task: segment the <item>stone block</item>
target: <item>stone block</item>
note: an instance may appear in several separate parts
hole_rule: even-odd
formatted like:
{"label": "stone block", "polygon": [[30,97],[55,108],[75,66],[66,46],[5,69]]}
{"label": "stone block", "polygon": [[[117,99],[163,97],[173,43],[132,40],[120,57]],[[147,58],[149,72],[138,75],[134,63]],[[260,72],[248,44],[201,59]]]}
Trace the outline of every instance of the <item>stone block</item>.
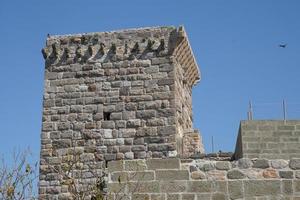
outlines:
{"label": "stone block", "polygon": [[208,193],[212,192],[212,188],[213,184],[211,181],[190,181],[186,184],[188,184],[187,192],[200,193]]}
{"label": "stone block", "polygon": [[156,111],[154,110],[145,110],[141,111],[137,111],[136,113],[136,117],[140,119],[145,119],[154,118],[156,115]]}
{"label": "stone block", "polygon": [[231,163],[228,161],[220,161],[216,162],[216,169],[221,170],[230,170],[231,168]]}
{"label": "stone block", "polygon": [[200,171],[194,171],[192,172],[191,173],[191,178],[195,180],[204,179],[206,179],[206,176],[204,172]]}
{"label": "stone block", "polygon": [[215,162],[203,162],[205,163],[200,163],[198,166],[200,170],[207,172],[208,171],[215,170],[216,168]]}
{"label": "stone block", "polygon": [[244,193],[245,197],[251,197],[267,195],[275,195],[280,194],[281,191],[281,187],[280,180],[244,180]]}
{"label": "stone block", "polygon": [[227,200],[228,198],[226,197],[228,196],[223,193],[215,193],[213,194],[212,195],[212,200]]}
{"label": "stone block", "polygon": [[225,180],[226,178],[226,172],[222,170],[213,170],[206,172],[207,179],[212,180]]}
{"label": "stone block", "polygon": [[289,162],[285,160],[281,159],[277,159],[275,160],[271,160],[271,167],[277,169],[281,169],[287,167],[289,164]]}
{"label": "stone block", "polygon": [[238,167],[242,169],[246,169],[252,167],[253,163],[252,162],[249,158],[242,158],[238,160]]}
{"label": "stone block", "polygon": [[233,170],[229,170],[227,174],[227,178],[230,179],[242,179],[246,178],[246,176],[241,170],[237,169],[231,169]]}
{"label": "stone block", "polygon": [[292,180],[282,180],[282,193],[285,194],[292,195],[293,193],[293,184]]}
{"label": "stone block", "polygon": [[129,173],[127,172],[122,172],[124,171],[120,172],[119,171],[117,172],[112,172],[110,176],[111,177],[111,181],[115,182],[124,183],[130,180],[129,177]]}
{"label": "stone block", "polygon": [[181,200],[181,195],[180,194],[172,193],[167,193],[166,200]]}
{"label": "stone block", "polygon": [[129,180],[132,181],[139,181],[137,182],[144,181],[151,181],[155,179],[154,171],[132,171],[134,172],[130,172],[129,176]]}
{"label": "stone block", "polygon": [[269,167],[270,165],[269,164],[269,160],[265,159],[256,159],[258,160],[254,161],[254,163],[252,167],[257,168],[263,168],[264,169]]}
{"label": "stone block", "polygon": [[272,168],[263,170],[263,177],[266,178],[278,178],[279,176],[278,177],[278,172],[274,169],[270,169]]}
{"label": "stone block", "polygon": [[300,158],[294,158],[290,160],[289,165],[290,168],[296,170],[300,169]]}
{"label": "stone block", "polygon": [[127,138],[131,138],[135,136],[136,134],[136,130],[132,128],[128,129],[130,128],[126,129],[120,129],[119,131],[119,135],[120,133],[119,137]]}
{"label": "stone block", "polygon": [[148,159],[146,162],[149,170],[150,169],[154,170],[157,169],[180,169],[180,160],[176,158],[173,158],[169,159]]}
{"label": "stone block", "polygon": [[123,165],[124,165],[122,160],[118,161],[111,161],[107,163],[107,167],[109,172],[119,171],[123,171],[124,167]]}
{"label": "stone block", "polygon": [[211,194],[196,194],[196,199],[199,200],[211,200]]}
{"label": "stone block", "polygon": [[124,193],[126,192],[128,185],[127,187],[127,183],[108,183],[107,188],[108,188],[108,192],[111,193],[118,193],[116,194]]}
{"label": "stone block", "polygon": [[187,170],[172,170],[168,169],[170,170],[156,170],[156,180],[171,180],[169,181],[176,180],[189,180],[189,171]]}
{"label": "stone block", "polygon": [[124,163],[124,169],[127,171],[142,171],[147,170],[147,166],[145,160],[125,160]]}
{"label": "stone block", "polygon": [[279,171],[279,174],[280,178],[289,179],[293,179],[294,177],[294,172],[292,171]]}
{"label": "stone block", "polygon": [[158,181],[158,182],[160,186],[160,191],[163,193],[178,193],[187,191],[187,182],[185,181]]}
{"label": "stone block", "polygon": [[176,126],[164,126],[162,127],[158,127],[157,129],[158,135],[162,136],[166,136],[173,135],[176,133]]}
{"label": "stone block", "polygon": [[132,194],[131,200],[150,200],[150,194]]}
{"label": "stone block", "polygon": [[102,121],[101,124],[101,128],[106,129],[114,129],[115,127],[115,122],[113,121]]}
{"label": "stone block", "polygon": [[230,199],[242,199],[243,197],[243,182],[240,180],[236,180],[238,181],[228,181],[228,191]]}
{"label": "stone block", "polygon": [[300,191],[300,180],[294,180],[293,182],[294,188],[294,192],[299,193]]}
{"label": "stone block", "polygon": [[124,155],[125,158],[130,160],[134,159],[134,153],[132,152],[126,152]]}
{"label": "stone block", "polygon": [[126,126],[128,128],[136,128],[141,126],[141,120],[139,119],[131,119],[127,121]]}
{"label": "stone block", "polygon": [[129,182],[128,185],[128,191],[132,193],[159,193],[160,189],[160,183],[157,181],[151,181],[149,182]]}

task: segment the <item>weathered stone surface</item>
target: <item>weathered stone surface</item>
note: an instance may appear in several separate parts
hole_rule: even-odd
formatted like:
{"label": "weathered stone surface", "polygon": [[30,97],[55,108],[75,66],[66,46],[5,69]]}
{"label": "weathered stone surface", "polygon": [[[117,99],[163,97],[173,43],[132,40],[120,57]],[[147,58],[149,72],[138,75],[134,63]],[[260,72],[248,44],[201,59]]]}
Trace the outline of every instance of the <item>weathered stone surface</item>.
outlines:
{"label": "weathered stone surface", "polygon": [[175,159],[162,159],[164,160],[158,159],[150,159],[146,161],[147,163],[148,169],[179,169],[180,167],[180,161],[181,160],[173,158]]}
{"label": "weathered stone surface", "polygon": [[109,162],[107,167],[110,172],[117,171],[122,171],[124,167],[123,166],[123,161],[112,161],[110,162]]}
{"label": "weathered stone surface", "polygon": [[204,172],[200,171],[193,171],[191,174],[191,178],[197,180],[202,179],[206,179],[206,176]]}
{"label": "weathered stone surface", "polygon": [[276,169],[281,169],[287,167],[289,163],[288,161],[280,159],[275,159],[277,160],[271,160],[271,166]]}
{"label": "weathered stone surface", "polygon": [[280,178],[289,179],[295,178],[294,177],[294,172],[292,171],[279,171],[279,174]]}
{"label": "weathered stone surface", "polygon": [[188,170],[156,170],[156,179],[159,180],[168,180],[170,181],[175,180],[189,180],[189,174]]}
{"label": "weathered stone surface", "polygon": [[216,169],[221,170],[230,170],[231,168],[231,163],[228,161],[220,161],[216,162]]}
{"label": "weathered stone surface", "polygon": [[134,160],[130,161],[124,161],[124,169],[127,171],[142,171],[147,170],[147,166],[145,160]]}
{"label": "weathered stone surface", "polygon": [[232,199],[242,199],[244,197],[243,194],[243,183],[239,181],[228,181],[228,187],[229,197]]}
{"label": "weathered stone surface", "polygon": [[[43,51],[46,60],[43,111],[43,124],[42,128],[40,180],[39,191],[41,199],[68,199],[70,195],[70,187],[64,183],[61,175],[54,171],[64,168],[68,162],[76,158],[76,163],[70,174],[75,177],[81,191],[96,183],[97,179],[94,170],[98,175],[105,171],[104,184],[108,199],[116,200],[118,195],[123,195],[124,200],[143,199],[179,200],[216,199],[293,199],[300,195],[299,166],[299,138],[300,126],[298,121],[255,121],[251,120],[241,123],[242,138],[238,139],[237,147],[241,152],[236,151],[234,155],[236,160],[242,153],[244,158],[230,163],[231,155],[221,156],[222,152],[209,154],[205,154],[199,132],[193,130],[191,89],[199,78],[199,72],[183,28],[165,27],[133,30],[101,33],[94,33],[60,36],[50,36]],[[192,158],[202,160],[181,160],[177,158]],[[279,158],[287,160],[265,160]],[[288,162],[291,157],[295,158]]]}
{"label": "weathered stone surface", "polygon": [[130,182],[128,185],[128,190],[129,192],[140,193],[158,193],[160,190],[159,185],[161,184],[157,181],[152,181],[150,182]]}
{"label": "weathered stone surface", "polygon": [[263,172],[263,177],[266,178],[278,178],[279,177],[277,171],[273,169],[265,169]]}
{"label": "weathered stone surface", "polygon": [[256,196],[271,195],[269,194],[275,195],[280,193],[280,181],[278,180],[246,180],[248,181],[244,181],[244,191],[245,197],[252,197]]}
{"label": "weathered stone surface", "polygon": [[226,195],[222,193],[214,193],[212,196],[212,200],[226,200],[227,199],[227,195]]}
{"label": "weathered stone surface", "polygon": [[269,160],[265,159],[256,159],[258,160],[254,161],[253,167],[256,168],[263,168],[264,169],[269,167]]}
{"label": "weathered stone surface", "polygon": [[247,158],[242,158],[238,160],[238,167],[242,169],[246,169],[252,167],[253,164],[251,160]]}
{"label": "weathered stone surface", "polygon": [[300,157],[299,159],[293,158],[295,159],[291,159],[289,165],[290,168],[293,169],[300,169]]}
{"label": "weathered stone surface", "polygon": [[210,181],[190,181],[186,184],[188,184],[188,188],[187,191],[189,192],[204,193],[208,193],[212,191],[212,184],[214,184]]}
{"label": "weathered stone surface", "polygon": [[160,188],[160,192],[165,193],[175,193],[182,192],[186,191],[188,186],[187,187],[187,182],[185,181],[159,181]]}
{"label": "weathered stone surface", "polygon": [[240,170],[236,169],[231,169],[233,170],[229,170],[227,174],[228,179],[244,179],[246,177],[244,173]]}

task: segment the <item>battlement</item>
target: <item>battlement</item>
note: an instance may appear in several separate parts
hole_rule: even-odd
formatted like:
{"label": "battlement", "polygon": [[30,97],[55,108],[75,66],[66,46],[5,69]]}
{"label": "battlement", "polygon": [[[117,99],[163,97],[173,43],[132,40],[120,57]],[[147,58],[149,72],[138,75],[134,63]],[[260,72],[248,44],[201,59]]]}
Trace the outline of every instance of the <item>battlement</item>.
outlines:
{"label": "battlement", "polygon": [[90,63],[88,64],[114,62],[128,60],[133,60],[137,59],[142,60],[146,60],[152,57],[156,57],[173,56],[180,64],[184,68],[187,82],[191,85],[195,84],[200,78],[200,73],[185,31],[183,27],[176,28],[171,26],[167,27],[155,27],[135,29],[131,29],[108,32],[89,33],[83,34],[49,36],[47,39],[46,46],[42,51],[44,57],[46,61],[46,67],[66,65],[78,63]]}

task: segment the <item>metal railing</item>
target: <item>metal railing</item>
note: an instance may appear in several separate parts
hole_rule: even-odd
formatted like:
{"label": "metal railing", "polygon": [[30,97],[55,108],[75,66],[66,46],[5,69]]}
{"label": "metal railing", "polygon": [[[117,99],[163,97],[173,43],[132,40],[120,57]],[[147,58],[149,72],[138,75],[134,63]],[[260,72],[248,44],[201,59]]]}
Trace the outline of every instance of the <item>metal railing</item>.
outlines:
{"label": "metal railing", "polygon": [[257,102],[253,103],[252,101],[249,101],[248,109],[247,114],[247,118],[248,120],[259,119],[277,119],[286,121],[287,120],[296,119],[300,119],[300,103],[290,102],[286,103],[288,102],[285,100],[280,101],[276,102]]}

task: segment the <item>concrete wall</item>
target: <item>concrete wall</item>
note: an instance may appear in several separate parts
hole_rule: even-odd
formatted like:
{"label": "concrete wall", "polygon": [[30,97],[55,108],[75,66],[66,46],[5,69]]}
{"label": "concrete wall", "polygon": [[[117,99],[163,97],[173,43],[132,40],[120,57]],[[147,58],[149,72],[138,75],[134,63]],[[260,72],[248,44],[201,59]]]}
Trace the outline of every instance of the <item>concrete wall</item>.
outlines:
{"label": "concrete wall", "polygon": [[300,159],[295,159],[290,161],[284,160],[273,160],[259,159],[255,160],[245,159],[241,159],[233,162],[225,161],[194,160],[164,159],[149,159],[147,160],[119,161],[112,161],[108,163],[109,178],[108,189],[108,197],[112,200],[126,199],[137,200],[210,200],[245,199],[253,200],[258,199],[296,199],[300,198]]}
{"label": "concrete wall", "polygon": [[266,120],[264,121],[252,120],[250,121],[242,121],[240,125],[236,146],[235,153],[235,158],[237,159],[242,157],[247,158],[258,158],[279,159],[283,159],[300,158],[300,121],[295,121],[291,120],[285,121]]}

